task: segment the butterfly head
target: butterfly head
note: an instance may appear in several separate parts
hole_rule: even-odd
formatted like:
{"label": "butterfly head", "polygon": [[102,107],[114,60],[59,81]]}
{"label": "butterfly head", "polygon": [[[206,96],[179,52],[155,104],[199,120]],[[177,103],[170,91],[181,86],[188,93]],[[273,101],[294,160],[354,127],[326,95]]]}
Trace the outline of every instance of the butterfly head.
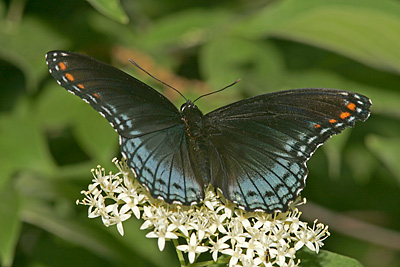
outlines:
{"label": "butterfly head", "polygon": [[199,109],[191,100],[187,100],[184,104],[183,103],[180,109],[181,114],[184,115],[193,116],[197,116],[202,117],[203,115],[201,111]]}

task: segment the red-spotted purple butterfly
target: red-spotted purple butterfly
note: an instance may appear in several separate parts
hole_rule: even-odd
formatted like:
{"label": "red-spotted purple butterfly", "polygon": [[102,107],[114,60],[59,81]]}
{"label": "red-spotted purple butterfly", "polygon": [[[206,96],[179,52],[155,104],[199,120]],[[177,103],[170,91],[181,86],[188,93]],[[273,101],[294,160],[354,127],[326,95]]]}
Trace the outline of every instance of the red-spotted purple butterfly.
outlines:
{"label": "red-spotted purple butterfly", "polygon": [[62,51],[50,51],[46,56],[49,71],[61,86],[83,99],[107,119],[119,135],[121,152],[130,168],[136,173],[138,181],[147,188],[154,197],[162,198],[169,203],[180,203],[186,205],[197,203],[204,198],[205,187],[209,184],[221,190],[227,199],[250,211],[262,210],[269,213],[276,211],[286,211],[290,202],[296,198],[304,187],[308,171],[305,163],[317,148],[333,135],[339,133],[347,127],[352,127],[357,120],[364,121],[369,117],[371,102],[369,98],[356,93],[333,89],[311,88],[282,91],[255,96],[227,105],[204,115],[191,100],[187,100],[179,110],[165,97],[149,86],[129,75],[111,66],[84,55]]}

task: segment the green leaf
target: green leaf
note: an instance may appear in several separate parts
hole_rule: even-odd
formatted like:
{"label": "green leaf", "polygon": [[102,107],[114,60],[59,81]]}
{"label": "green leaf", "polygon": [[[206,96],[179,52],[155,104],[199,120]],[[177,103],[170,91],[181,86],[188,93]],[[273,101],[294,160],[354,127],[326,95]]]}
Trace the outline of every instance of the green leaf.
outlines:
{"label": "green leaf", "polygon": [[341,165],[341,159],[343,150],[347,142],[350,135],[351,130],[349,129],[345,129],[347,130],[343,132],[339,135],[333,136],[331,141],[324,144],[323,149],[326,153],[327,161],[328,161],[329,175],[332,179],[339,179],[340,177]]}
{"label": "green leaf", "polygon": [[86,153],[99,163],[103,164],[104,161],[109,162],[115,155],[116,149],[118,142],[118,136],[113,129],[105,119],[89,105],[77,97],[69,93],[63,88],[57,85],[54,81],[49,81],[51,82],[38,99],[37,112],[37,117],[40,118],[42,126],[53,129],[61,128],[72,127],[76,138],[80,146],[84,149]]}
{"label": "green leaf", "polygon": [[392,173],[394,177],[396,177],[399,184],[400,184],[400,166],[399,162],[400,156],[400,137],[385,137],[374,135],[370,135],[367,139],[367,144],[368,148],[372,150],[376,156],[380,157],[379,158]]}
{"label": "green leaf", "polygon": [[305,43],[327,49],[354,59],[370,66],[396,72],[400,72],[400,36],[398,32],[400,25],[400,4],[392,1],[384,0],[378,2],[374,0],[361,0],[349,1],[341,0],[327,1],[311,0],[307,1],[290,0],[279,2],[275,5],[271,5],[259,11],[238,26],[235,31],[239,34],[248,38],[255,38],[276,37]]}
{"label": "green leaf", "polygon": [[79,98],[75,97],[69,93],[63,88],[56,83],[52,78],[44,87],[40,95],[36,100],[35,112],[37,117],[40,118],[40,122],[42,127],[63,127],[78,118],[83,107],[89,106],[86,104],[80,102],[82,102]]}
{"label": "green leaf", "polygon": [[[86,217],[76,217],[72,220],[59,215],[45,205],[36,205],[41,202],[30,202],[25,208],[23,212],[23,216],[26,222],[45,230],[52,234],[88,250],[91,251],[99,257],[119,264],[116,266],[130,266],[134,260],[136,266],[149,266],[149,262],[157,266],[176,266],[176,260],[174,255],[168,255],[158,250],[156,240],[145,238],[146,231],[140,230],[141,221],[134,218],[124,222],[125,236],[120,236],[115,225],[107,228],[103,225],[100,218],[92,220]],[[79,206],[75,209],[85,209],[88,207]]]}
{"label": "green leaf", "polygon": [[[229,13],[225,10],[212,10],[192,9],[170,14],[154,22],[151,29],[142,36],[141,46],[151,51],[153,49],[165,46],[173,47],[173,51],[183,47],[192,47],[204,43],[216,34],[220,34],[221,25],[224,25],[229,17]],[[217,28],[216,25],[220,25]]]}
{"label": "green leaf", "polygon": [[369,90],[365,93],[371,98],[373,104],[372,109],[372,114],[373,114],[377,113],[386,115],[390,117],[395,117],[400,120],[400,110],[399,106],[400,100],[400,95],[399,93],[396,89],[392,91],[382,90]]}
{"label": "green leaf", "polygon": [[[137,219],[132,216],[130,220],[124,221],[125,236],[120,240],[133,251],[136,251],[138,254],[152,262],[156,266],[178,266],[176,254],[167,253],[168,246],[172,246],[172,241],[166,241],[166,251],[160,251],[157,244],[157,240],[155,239],[146,238],[145,236],[149,230],[140,230],[140,226],[142,225],[142,220]],[[115,229],[114,233],[118,234]]]}
{"label": "green leaf", "polygon": [[2,174],[0,177],[0,186],[8,180],[15,172],[23,170],[25,171],[32,170],[42,173],[50,173],[54,168],[51,156],[47,148],[47,143],[37,122],[34,116],[30,116],[33,114],[27,101],[27,99],[21,98],[13,113],[0,117],[0,127],[1,131],[0,146],[0,169],[2,170]]}
{"label": "green leaf", "polygon": [[124,24],[128,23],[129,19],[127,15],[122,8],[119,0],[88,0],[89,3],[97,10],[104,15],[112,19]]}
{"label": "green leaf", "polygon": [[283,74],[283,60],[274,46],[268,43],[253,42],[248,40],[223,35],[205,44],[200,51],[199,62],[201,73],[207,81],[207,83],[212,85],[213,90],[221,88],[241,78],[241,82],[220,94],[213,95],[213,101],[209,102],[198,101],[200,109],[203,104],[208,106],[206,110],[211,110],[238,100],[245,94],[251,96],[275,90],[278,86]]}
{"label": "green leaf", "polygon": [[[223,85],[228,82],[232,82],[239,78],[243,78],[243,82],[248,85],[258,77],[262,77],[262,82],[269,80],[268,87],[274,87],[274,82],[280,78],[284,63],[277,50],[272,46],[268,44],[255,42],[224,35],[219,38],[215,38],[203,46],[200,56],[200,65],[202,72],[211,83],[218,85]],[[265,86],[257,90],[260,90],[254,93],[265,93]],[[247,77],[240,77],[245,74]]]}
{"label": "green leaf", "polygon": [[0,252],[1,266],[11,266],[12,264],[15,252],[15,248],[18,241],[21,227],[20,216],[20,200],[18,195],[14,188],[12,187],[12,183],[8,183],[0,188],[0,218],[4,218],[0,220]]}
{"label": "green leaf", "polygon": [[6,9],[6,5],[4,1],[0,2],[0,19],[3,19],[5,17]]}
{"label": "green leaf", "polygon": [[67,41],[58,34],[49,29],[46,25],[37,19],[28,17],[24,17],[22,23],[13,25],[6,23],[0,23],[0,57],[5,60],[15,65],[23,71],[26,81],[26,88],[31,91],[36,89],[39,82],[39,78],[48,74],[45,62],[44,54],[55,47],[61,47],[66,45]]}
{"label": "green leaf", "polygon": [[346,256],[341,255],[331,252],[323,250],[320,250],[318,254],[305,248],[300,250],[297,256],[301,261],[300,266],[306,267],[310,266],[311,267],[315,266],[334,267],[340,266],[343,267],[362,267],[363,265],[356,260]]}
{"label": "green leaf", "polygon": [[100,162],[110,162],[111,159],[117,155],[118,139],[118,135],[113,128],[107,121],[107,120],[90,107],[85,103],[79,103],[87,106],[76,121],[76,129],[75,127],[76,136],[80,144],[85,150],[91,156],[96,159]]}
{"label": "green leaf", "polygon": [[353,175],[354,180],[359,184],[364,185],[369,183],[373,177],[374,171],[380,164],[376,160],[376,159],[368,150],[365,146],[350,146],[342,155],[344,162],[349,162],[348,166],[351,170]]}

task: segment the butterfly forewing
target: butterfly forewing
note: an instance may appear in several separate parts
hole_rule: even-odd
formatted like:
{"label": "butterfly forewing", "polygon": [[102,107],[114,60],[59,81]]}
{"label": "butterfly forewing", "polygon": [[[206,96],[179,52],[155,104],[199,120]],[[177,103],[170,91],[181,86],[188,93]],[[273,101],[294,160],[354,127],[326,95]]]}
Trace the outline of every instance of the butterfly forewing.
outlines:
{"label": "butterfly forewing", "polygon": [[185,204],[199,201],[204,195],[203,183],[196,180],[190,161],[185,132],[181,122],[181,117],[177,108],[165,97],[147,85],[127,74],[111,66],[86,56],[76,53],[61,51],[52,51],[46,54],[46,60],[51,74],[59,84],[88,103],[108,120],[120,136],[121,151],[130,167],[136,172],[138,181],[147,187],[154,197],[160,197],[171,203],[175,201]]}
{"label": "butterfly forewing", "polygon": [[216,187],[220,188],[226,197],[249,210],[262,210],[271,212],[277,210],[286,211],[288,204],[296,198],[305,185],[305,181],[308,171],[305,164],[317,147],[325,142],[329,137],[342,131],[345,127],[353,126],[356,120],[365,121],[369,115],[370,100],[364,96],[357,94],[339,90],[314,88],[283,91],[249,98],[226,106],[209,113],[204,118],[212,149],[210,149],[212,179],[211,183]]}
{"label": "butterfly forewing", "polygon": [[109,65],[83,55],[71,52],[53,51],[46,54],[46,59],[50,72],[60,85],[64,87],[70,92],[78,96],[87,102],[107,119],[119,134],[128,137],[137,136],[146,133],[164,129],[176,125],[180,120],[179,112],[175,106],[162,95],[147,85],[127,74]]}

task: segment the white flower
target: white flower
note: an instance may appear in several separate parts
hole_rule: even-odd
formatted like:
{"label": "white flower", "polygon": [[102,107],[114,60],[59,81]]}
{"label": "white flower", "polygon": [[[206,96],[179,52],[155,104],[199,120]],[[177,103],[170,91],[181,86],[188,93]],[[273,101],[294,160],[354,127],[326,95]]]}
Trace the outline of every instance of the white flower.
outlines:
{"label": "white flower", "polygon": [[251,225],[248,219],[248,217],[246,217],[245,212],[242,210],[237,210],[235,213],[235,214],[237,218],[237,219],[244,228],[247,229],[251,227]]}
{"label": "white flower", "polygon": [[[83,190],[84,199],[76,203],[88,206],[88,218],[101,217],[105,226],[116,225],[119,233],[124,236],[123,222],[130,218],[142,218],[144,222],[139,229],[150,231],[145,236],[149,238],[157,238],[158,246],[161,251],[165,248],[165,242],[172,239],[179,255],[187,253],[189,262],[193,263],[200,253],[205,253],[216,262],[232,266],[298,266],[301,262],[296,257],[296,252],[304,246],[317,253],[323,245],[323,241],[329,236],[328,227],[315,221],[312,228],[300,220],[301,213],[296,207],[302,201],[296,201],[291,204],[288,212],[268,214],[261,212],[247,212],[240,209],[234,203],[227,201],[221,193],[210,186],[206,189],[204,202],[188,207],[175,204],[170,205],[159,199],[152,198],[148,190],[141,186],[124,160],[113,160],[119,171],[115,174],[110,173],[105,176],[105,170],[99,166],[93,171],[93,179],[87,191]],[[196,263],[199,267],[202,263]]]}
{"label": "white flower", "polygon": [[245,238],[246,235],[243,232],[243,227],[239,219],[235,218],[229,222],[228,227],[228,231],[224,237],[222,237],[222,240],[227,241],[225,240],[230,240],[233,247],[237,243],[244,243],[246,239]]}
{"label": "white flower", "polygon": [[219,200],[218,201],[215,194],[216,193],[211,190],[208,190],[206,193],[206,195],[204,201],[204,205],[211,211],[213,211],[219,208],[221,204]]}
{"label": "white flower", "polygon": [[210,222],[209,218],[206,217],[208,216],[203,216],[205,215],[201,213],[195,215],[189,224],[193,229],[197,231],[198,235],[200,240],[202,240],[206,234],[207,233],[211,233],[215,232],[215,225],[211,223]]}
{"label": "white flower", "polygon": [[187,222],[188,218],[186,214],[181,211],[177,211],[177,212],[169,216],[169,219],[171,223],[168,227],[168,231],[173,231],[177,229],[178,229],[182,232],[185,237],[189,237],[189,234],[188,229],[185,224]]}
{"label": "white flower", "polygon": [[177,246],[177,249],[188,253],[189,262],[192,263],[194,262],[196,253],[201,253],[206,251],[210,248],[203,246],[199,246],[199,242],[197,240],[196,234],[192,233],[188,245],[181,245]]}
{"label": "white flower", "polygon": [[158,238],[158,246],[160,251],[163,251],[165,244],[166,239],[177,239],[178,237],[175,233],[171,232],[166,229],[166,225],[162,225],[155,230],[157,231],[150,232],[145,236],[148,238]]}
{"label": "white flower", "polygon": [[251,238],[250,240],[243,243],[239,243],[238,246],[244,248],[246,248],[247,252],[246,253],[246,257],[249,259],[253,259],[254,257],[254,252],[255,250],[259,251],[263,251],[263,246],[259,240]]}
{"label": "white flower", "polygon": [[234,250],[232,249],[226,249],[221,252],[224,254],[226,254],[231,256],[231,258],[229,262],[229,266],[235,266],[242,257],[243,259],[242,249],[238,247],[237,246]]}
{"label": "white flower", "polygon": [[300,221],[300,217],[302,213],[295,209],[291,214],[291,215],[287,220],[291,228],[290,230],[294,232],[297,231],[300,226],[304,226],[304,222]]}
{"label": "white flower", "polygon": [[106,206],[104,202],[104,197],[101,195],[100,194],[97,198],[97,200],[94,206],[90,206],[88,210],[88,217],[91,218],[95,218],[99,216],[103,216],[102,217],[107,215]]}
{"label": "white flower", "polygon": [[272,258],[274,258],[275,256],[277,264],[281,266],[284,266],[286,262],[286,257],[290,258],[293,256],[289,253],[289,249],[288,246],[280,246],[275,249],[272,249],[269,251]]}
{"label": "white flower", "polygon": [[89,218],[93,218],[97,217],[101,215],[99,211],[98,210],[99,205],[104,206],[102,198],[101,191],[100,192],[97,188],[90,193],[88,192],[90,191],[81,191],[81,193],[85,195],[85,199],[81,201],[77,200],[76,204],[80,204],[87,205],[89,206],[88,211],[88,216]]}
{"label": "white flower", "polygon": [[210,242],[212,245],[212,247],[210,249],[212,256],[213,260],[216,261],[217,261],[218,257],[218,253],[225,249],[229,248],[229,245],[224,243],[223,240],[217,238],[217,241],[215,242],[212,240],[210,240]]}
{"label": "white flower", "polygon": [[227,218],[227,214],[225,213],[221,215],[220,215],[216,213],[210,213],[210,218],[213,223],[216,232],[217,229],[220,233],[225,233],[227,232],[225,228],[225,221]]}
{"label": "white flower", "polygon": [[257,266],[263,264],[263,266],[268,267],[272,266],[272,263],[270,261],[270,254],[268,249],[266,250],[259,251],[257,252],[258,256],[259,257],[255,257],[253,261],[253,264]]}
{"label": "white flower", "polygon": [[321,223],[316,224],[317,222],[317,220],[315,220],[314,223],[312,230],[313,231],[312,235],[310,239],[310,242],[314,242],[315,250],[316,253],[319,253],[319,248],[323,246],[323,241],[330,235],[328,231],[328,226],[326,226]]}
{"label": "white flower", "polygon": [[140,219],[141,214],[138,205],[141,200],[140,196],[132,197],[124,193],[122,193],[116,198],[126,203],[121,207],[121,212],[125,212],[129,211],[129,210],[133,212],[133,213],[137,219]]}
{"label": "white flower", "polygon": [[108,221],[108,225],[111,225],[116,224],[117,226],[118,231],[122,236],[124,235],[124,231],[123,227],[122,222],[130,218],[132,214],[128,213],[124,213],[120,211],[118,211],[118,205],[114,204],[116,205],[111,205],[106,208],[107,213],[111,213],[113,215],[112,216]]}
{"label": "white flower", "polygon": [[143,218],[144,216],[146,220],[145,221],[141,226],[140,229],[142,230],[147,229],[153,226],[154,225],[152,220],[150,219],[153,218],[154,207],[146,206],[144,206],[143,209]]}
{"label": "white flower", "polygon": [[311,234],[309,231],[303,230],[301,230],[296,233],[297,239],[298,240],[296,243],[294,248],[297,250],[300,250],[305,244],[310,250],[315,251],[315,249],[311,241],[310,242]]}

